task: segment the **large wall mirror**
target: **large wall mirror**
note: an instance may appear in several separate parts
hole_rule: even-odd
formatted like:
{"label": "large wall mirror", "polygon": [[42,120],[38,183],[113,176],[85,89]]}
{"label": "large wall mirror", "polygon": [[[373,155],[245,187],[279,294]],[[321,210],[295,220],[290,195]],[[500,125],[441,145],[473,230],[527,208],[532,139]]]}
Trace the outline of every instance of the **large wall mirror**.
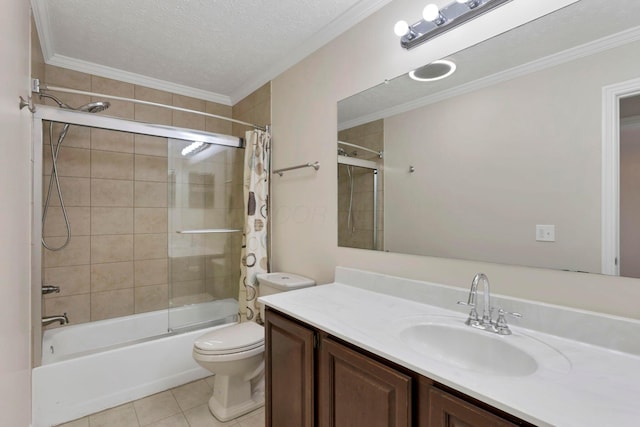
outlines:
{"label": "large wall mirror", "polygon": [[[338,102],[338,236],[339,246],[595,273],[612,273],[603,267],[603,220],[603,160],[603,88],[639,80],[638,87],[616,101],[619,121],[618,193],[619,247],[616,251],[616,274],[640,278],[640,2],[629,0],[610,2],[583,0],[443,59],[456,64],[455,72],[444,79],[418,82],[406,74]],[[417,70],[418,77],[435,77],[447,67],[446,63]]]}

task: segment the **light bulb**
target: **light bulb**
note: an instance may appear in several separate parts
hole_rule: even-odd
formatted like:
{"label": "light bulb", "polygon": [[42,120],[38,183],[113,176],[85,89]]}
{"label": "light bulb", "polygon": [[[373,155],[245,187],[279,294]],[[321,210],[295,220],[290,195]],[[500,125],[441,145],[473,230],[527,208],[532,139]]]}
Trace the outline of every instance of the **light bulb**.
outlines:
{"label": "light bulb", "polygon": [[399,37],[401,37],[405,35],[409,32],[409,26],[407,22],[402,20],[400,21],[399,21],[395,24],[394,29],[395,34]]}
{"label": "light bulb", "polygon": [[426,21],[433,22],[437,20],[441,17],[440,11],[437,5],[433,4],[429,4],[424,8],[423,13],[423,17]]}

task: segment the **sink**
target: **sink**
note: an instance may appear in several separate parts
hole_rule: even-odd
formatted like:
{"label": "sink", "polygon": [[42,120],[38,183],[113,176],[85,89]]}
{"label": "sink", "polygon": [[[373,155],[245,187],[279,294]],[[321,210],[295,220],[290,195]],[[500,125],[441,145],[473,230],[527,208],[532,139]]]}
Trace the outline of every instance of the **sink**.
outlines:
{"label": "sink", "polygon": [[467,370],[479,374],[518,377],[531,375],[543,368],[549,368],[559,371],[568,371],[570,367],[569,360],[553,348],[535,338],[516,333],[507,337],[473,328],[464,324],[464,319],[442,317],[431,319],[407,322],[398,329],[398,337],[414,351],[435,361],[457,369]]}

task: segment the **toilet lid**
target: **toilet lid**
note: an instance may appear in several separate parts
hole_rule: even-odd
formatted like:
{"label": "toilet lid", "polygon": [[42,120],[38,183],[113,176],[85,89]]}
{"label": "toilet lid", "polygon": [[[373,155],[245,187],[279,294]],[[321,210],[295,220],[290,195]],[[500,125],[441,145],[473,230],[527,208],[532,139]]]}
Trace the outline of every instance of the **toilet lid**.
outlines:
{"label": "toilet lid", "polygon": [[195,348],[203,352],[219,354],[222,353],[233,353],[252,349],[260,346],[264,344],[264,328],[260,325],[254,322],[244,322],[212,331],[198,338],[194,344]]}

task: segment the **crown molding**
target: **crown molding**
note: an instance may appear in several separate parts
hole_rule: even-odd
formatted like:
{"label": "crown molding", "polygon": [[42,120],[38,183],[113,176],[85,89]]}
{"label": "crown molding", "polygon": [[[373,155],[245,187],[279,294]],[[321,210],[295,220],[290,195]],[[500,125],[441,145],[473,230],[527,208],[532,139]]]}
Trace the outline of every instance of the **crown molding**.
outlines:
{"label": "crown molding", "polygon": [[49,13],[46,2],[42,0],[31,0],[31,8],[41,46],[42,53],[46,63],[53,55],[54,50],[51,44],[52,37],[51,34],[51,27],[49,21]]}
{"label": "crown molding", "polygon": [[272,80],[317,50],[360,22],[392,1],[393,0],[361,0],[332,22],[326,26],[313,36],[308,39],[292,51],[288,53],[277,61],[263,72],[252,79],[246,82],[239,88],[233,91],[230,95],[231,100],[234,104],[241,100],[266,83]]}
{"label": "crown molding", "polygon": [[639,26],[572,48],[494,74],[471,82],[405,103],[338,124],[338,131],[348,129],[372,121],[386,118],[468,93],[519,77],[549,68],[640,40],[640,26]]}
{"label": "crown molding", "polygon": [[230,106],[232,105],[230,97],[228,96],[175,83],[117,69],[86,61],[76,59],[61,55],[54,55],[48,60],[46,60],[47,64],[116,80],[137,85],[142,86],[212,102]]}
{"label": "crown molding", "polygon": [[57,54],[52,44],[53,37],[51,33],[50,16],[46,0],[31,0],[32,11],[38,34],[44,59],[47,64],[116,80],[177,94],[231,106],[231,100],[229,96],[178,84],[110,67]]}
{"label": "crown molding", "polygon": [[227,105],[233,105],[247,96],[291,67],[353,26],[391,2],[391,0],[361,0],[332,22],[290,52],[276,61],[273,66],[266,68],[264,72],[247,81],[239,88],[232,90],[230,95],[220,94],[149,77],[142,75],[64,56],[55,53],[49,22],[49,14],[46,1],[42,0],[31,0],[33,13],[45,61],[48,64],[156,89]]}

